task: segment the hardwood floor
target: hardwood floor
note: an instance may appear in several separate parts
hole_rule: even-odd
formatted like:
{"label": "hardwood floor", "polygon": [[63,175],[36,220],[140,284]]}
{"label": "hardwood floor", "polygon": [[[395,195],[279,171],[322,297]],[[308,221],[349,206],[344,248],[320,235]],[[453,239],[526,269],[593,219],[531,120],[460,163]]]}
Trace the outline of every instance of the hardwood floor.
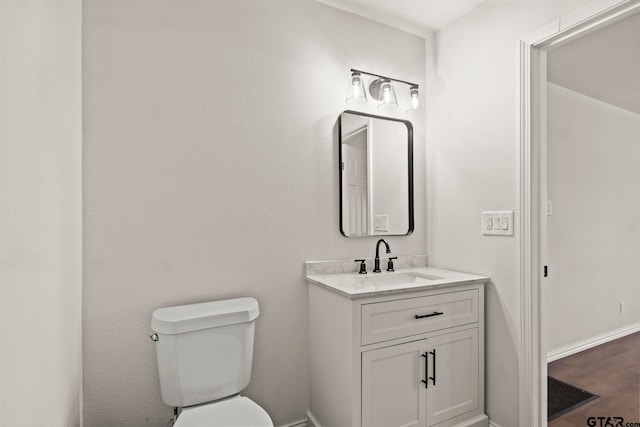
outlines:
{"label": "hardwood floor", "polygon": [[[624,417],[624,423],[640,423],[640,332],[636,333],[553,362],[548,365],[548,375],[557,379],[584,389],[600,397],[550,422],[549,427],[600,426],[599,421],[594,424],[587,424],[588,417]],[[617,425],[611,419],[612,425]]]}

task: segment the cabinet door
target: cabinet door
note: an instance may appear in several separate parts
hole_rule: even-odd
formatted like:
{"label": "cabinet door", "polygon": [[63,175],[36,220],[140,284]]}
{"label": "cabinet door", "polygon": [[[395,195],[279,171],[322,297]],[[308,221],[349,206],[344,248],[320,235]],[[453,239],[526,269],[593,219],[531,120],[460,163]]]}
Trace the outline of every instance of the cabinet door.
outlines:
{"label": "cabinet door", "polygon": [[479,363],[478,328],[458,332],[440,335],[427,339],[427,347],[429,351],[429,376],[435,378],[435,386],[430,379],[427,391],[427,422],[429,427],[441,422],[479,408]]}
{"label": "cabinet door", "polygon": [[426,352],[426,340],[412,342],[383,348],[362,353],[362,426],[369,427],[394,427],[398,426],[413,427],[426,427],[426,391],[424,385],[421,381],[425,378],[425,359],[422,355]]}

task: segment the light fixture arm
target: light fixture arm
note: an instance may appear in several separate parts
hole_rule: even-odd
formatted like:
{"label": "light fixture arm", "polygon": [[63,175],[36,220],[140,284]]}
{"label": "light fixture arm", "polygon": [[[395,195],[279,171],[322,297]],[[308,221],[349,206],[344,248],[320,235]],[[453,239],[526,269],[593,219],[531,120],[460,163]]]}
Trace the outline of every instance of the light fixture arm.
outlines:
{"label": "light fixture arm", "polygon": [[419,88],[418,84],[385,76],[360,70],[354,69],[352,69],[349,71],[364,74],[377,77],[386,80],[394,81],[400,83],[402,83],[408,85],[412,87]]}

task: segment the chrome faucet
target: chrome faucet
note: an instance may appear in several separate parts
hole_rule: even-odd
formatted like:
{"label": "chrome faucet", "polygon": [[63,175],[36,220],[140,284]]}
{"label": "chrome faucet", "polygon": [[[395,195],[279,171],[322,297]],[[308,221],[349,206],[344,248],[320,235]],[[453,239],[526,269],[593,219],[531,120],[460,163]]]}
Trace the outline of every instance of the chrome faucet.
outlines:
{"label": "chrome faucet", "polygon": [[391,253],[391,250],[388,244],[384,239],[380,239],[377,243],[376,245],[376,249],[375,264],[373,272],[375,273],[379,273],[381,272],[380,267],[379,248],[381,243],[384,243],[386,247],[386,253]]}

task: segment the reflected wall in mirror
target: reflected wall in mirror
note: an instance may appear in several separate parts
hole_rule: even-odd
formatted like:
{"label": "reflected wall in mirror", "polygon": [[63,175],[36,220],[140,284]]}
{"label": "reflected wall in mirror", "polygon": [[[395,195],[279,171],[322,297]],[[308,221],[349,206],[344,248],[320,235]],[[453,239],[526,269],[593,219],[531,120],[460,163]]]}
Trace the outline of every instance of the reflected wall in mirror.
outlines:
{"label": "reflected wall in mirror", "polygon": [[371,115],[353,111],[344,111],[339,118],[340,222],[340,232],[347,237],[360,237],[390,235],[410,235],[414,228],[413,205],[413,129],[409,121]]}

